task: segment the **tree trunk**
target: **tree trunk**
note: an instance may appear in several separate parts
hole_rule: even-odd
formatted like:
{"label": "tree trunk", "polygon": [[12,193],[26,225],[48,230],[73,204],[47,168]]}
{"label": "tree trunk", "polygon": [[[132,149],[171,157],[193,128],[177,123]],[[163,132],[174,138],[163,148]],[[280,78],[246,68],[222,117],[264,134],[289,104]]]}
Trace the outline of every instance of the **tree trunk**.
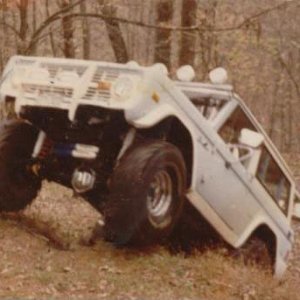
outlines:
{"label": "tree trunk", "polygon": [[[181,44],[179,58],[179,65],[187,65],[185,64],[193,65],[194,63],[195,52],[196,34],[192,32],[183,31],[181,34]],[[184,27],[189,27],[195,25],[196,21],[197,13],[197,0],[182,0],[181,21],[181,25]]]}
{"label": "tree trunk", "polygon": [[[106,19],[105,22],[106,27],[107,31],[115,56],[117,62],[122,63],[126,63],[129,59],[127,49],[122,32],[120,26],[119,22],[112,19]],[[116,17],[117,13],[117,9],[114,5],[110,4],[104,4],[102,8],[102,13],[105,15],[109,17]]]}
{"label": "tree trunk", "polygon": [[[156,33],[155,54],[155,61],[162,63],[166,65],[168,69],[170,69],[171,61],[171,31],[164,29],[157,29]],[[157,24],[162,26],[171,23],[173,15],[173,1],[169,0],[161,0],[157,5],[156,9],[157,13]]]}
{"label": "tree trunk", "polygon": [[[62,17],[62,21],[63,41],[63,52],[65,57],[68,58],[74,58],[75,56],[74,34],[74,32],[73,23],[72,18],[70,18],[67,14]],[[70,5],[72,0],[63,0],[60,4],[60,8],[63,9],[69,6]]]}
{"label": "tree trunk", "polygon": [[[82,20],[82,26],[83,44],[83,58],[85,59],[89,59],[90,57],[90,46],[91,42],[90,33],[89,23],[87,19],[86,18]],[[86,6],[86,2],[82,2],[80,5],[80,9],[81,13],[86,13],[87,11]]]}
{"label": "tree trunk", "polygon": [[[32,4],[32,31],[35,32],[37,27],[37,12],[36,1],[33,1]],[[37,49],[36,45],[35,45],[32,50],[32,51],[35,55],[36,51],[36,47]]]}
{"label": "tree trunk", "polygon": [[19,54],[23,54],[25,50],[26,46],[26,42],[28,31],[29,26],[28,23],[28,0],[20,0],[19,4],[18,5],[20,22],[19,33],[20,41],[18,44],[18,52]]}
{"label": "tree trunk", "polygon": [[[53,56],[54,56],[55,58],[57,53],[55,44],[54,39],[52,28],[49,29],[49,34],[50,44]],[[45,6],[46,12],[46,17],[49,18],[50,16],[49,0],[46,0]]]}
{"label": "tree trunk", "polygon": [[[1,56],[0,69],[1,74],[4,68],[5,60],[6,53],[7,51],[6,47],[8,46],[8,34],[7,30],[3,30],[2,32],[3,36],[3,40],[2,40],[0,45],[1,49]],[[4,24],[6,24],[6,14],[7,4],[7,0],[3,0],[0,7],[1,15],[1,22]]]}

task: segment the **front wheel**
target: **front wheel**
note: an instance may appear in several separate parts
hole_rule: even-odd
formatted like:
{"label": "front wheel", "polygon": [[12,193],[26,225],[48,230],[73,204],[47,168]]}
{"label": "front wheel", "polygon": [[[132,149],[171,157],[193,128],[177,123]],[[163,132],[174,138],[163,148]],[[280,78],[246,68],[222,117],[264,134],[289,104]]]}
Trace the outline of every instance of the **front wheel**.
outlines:
{"label": "front wheel", "polygon": [[104,232],[106,239],[118,245],[131,244],[148,244],[165,238],[169,235],[175,224],[182,210],[186,185],[186,169],[183,157],[180,152],[174,145],[161,141],[154,141],[141,144],[134,147],[126,154],[116,169],[111,180],[110,191],[110,195],[104,212],[105,220]]}
{"label": "front wheel", "polygon": [[38,134],[38,130],[28,123],[20,120],[5,120],[0,126],[0,211],[10,212],[20,210],[24,208],[36,197],[37,193],[41,186],[41,180],[32,171],[30,167],[32,153]]}

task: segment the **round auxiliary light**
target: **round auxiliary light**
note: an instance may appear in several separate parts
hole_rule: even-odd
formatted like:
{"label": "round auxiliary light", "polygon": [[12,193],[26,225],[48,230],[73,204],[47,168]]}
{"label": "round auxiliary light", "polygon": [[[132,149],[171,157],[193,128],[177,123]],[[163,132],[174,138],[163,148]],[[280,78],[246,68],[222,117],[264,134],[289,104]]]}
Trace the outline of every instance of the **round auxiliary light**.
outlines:
{"label": "round auxiliary light", "polygon": [[155,63],[153,66],[155,69],[162,73],[162,74],[167,76],[169,72],[167,66],[165,64],[161,63]]}
{"label": "round auxiliary light", "polygon": [[26,73],[26,70],[24,68],[20,67],[17,67],[13,69],[12,77],[11,78],[11,82],[13,87],[16,88],[20,87],[21,83],[22,85],[22,80],[27,77],[25,73]]}
{"label": "round auxiliary light", "polygon": [[20,76],[20,75],[16,73],[15,75],[14,73],[11,79],[11,82],[14,88],[18,88],[21,84],[22,80],[22,76]]}
{"label": "round auxiliary light", "polygon": [[121,77],[113,84],[112,89],[112,93],[115,99],[120,100],[126,100],[132,93],[134,89],[134,83],[132,79],[124,76],[125,77]]}
{"label": "round auxiliary light", "polygon": [[216,68],[211,71],[210,70],[209,77],[210,81],[215,84],[225,84],[227,82],[228,78],[227,72],[224,68],[220,67],[219,67],[217,68]]}
{"label": "round auxiliary light", "polygon": [[129,67],[136,68],[140,67],[138,63],[138,62],[132,60],[130,61],[129,61],[125,64]]}
{"label": "round auxiliary light", "polygon": [[177,68],[176,75],[179,81],[189,82],[192,81],[195,77],[195,72],[192,66],[190,65],[183,65],[185,66],[181,66],[178,70]]}

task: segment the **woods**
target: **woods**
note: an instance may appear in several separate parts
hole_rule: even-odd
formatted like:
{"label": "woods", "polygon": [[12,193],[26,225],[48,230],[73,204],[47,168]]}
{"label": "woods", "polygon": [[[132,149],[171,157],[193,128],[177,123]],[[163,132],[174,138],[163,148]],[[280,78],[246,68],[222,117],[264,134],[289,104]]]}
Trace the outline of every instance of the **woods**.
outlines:
{"label": "woods", "polygon": [[300,45],[299,26],[297,21],[300,10],[299,0],[285,0],[241,1],[227,0],[223,1],[213,0],[208,1],[200,0],[154,0],[143,2],[135,0],[90,0],[58,0],[54,1],[44,0],[37,1],[29,0],[0,0],[0,70],[2,71],[9,57],[15,54],[62,57],[124,62],[135,60],[142,65],[150,65],[156,62],[167,64],[171,77],[180,65],[189,64],[194,66],[198,80],[207,80],[207,73],[216,66],[226,67],[230,75],[230,81],[245,100],[281,151],[285,153],[295,153],[300,151],[299,127],[297,117],[299,113],[300,77],[299,59],[300,55]]}
{"label": "woods", "polygon": [[[1,236],[0,259],[0,298],[57,299],[229,299],[244,300],[299,299],[300,247],[300,126],[298,122],[300,90],[300,45],[299,24],[300,0],[0,0],[0,76],[10,58],[17,54],[24,57],[11,59],[0,85],[0,230]],[[226,72],[221,68],[210,77],[214,84],[205,84],[172,82],[160,74],[166,69],[158,63],[165,64],[172,79],[176,80],[176,72],[181,65],[193,65],[197,81],[208,82],[210,71],[218,67],[224,67],[229,74],[228,82],[243,100],[239,100],[230,87],[221,85]],[[259,125],[267,131],[279,150],[274,147]],[[286,268],[285,277],[279,280],[272,275],[281,276]],[[133,61],[143,66],[157,66],[139,69]],[[182,81],[190,75],[183,71]],[[47,59],[60,56],[67,59]],[[252,111],[259,123],[250,115]]]}

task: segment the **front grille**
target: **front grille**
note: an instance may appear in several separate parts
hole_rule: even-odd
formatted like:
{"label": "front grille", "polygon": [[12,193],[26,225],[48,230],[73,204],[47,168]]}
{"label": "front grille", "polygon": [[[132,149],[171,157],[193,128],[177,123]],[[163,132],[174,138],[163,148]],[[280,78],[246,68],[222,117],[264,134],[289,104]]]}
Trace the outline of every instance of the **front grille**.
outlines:
{"label": "front grille", "polygon": [[31,59],[26,59],[20,58],[16,60],[16,65],[20,65],[24,66],[33,65],[35,62],[35,60]]}
{"label": "front grille", "polygon": [[[30,80],[24,80],[22,87],[25,97],[34,98],[40,96],[45,96],[44,99],[48,96],[57,96],[57,100],[61,99],[61,97],[71,99],[74,97],[79,97],[83,100],[108,102],[111,97],[111,88],[120,76],[127,75],[134,77],[139,77],[141,71],[128,68],[119,68],[118,66],[100,65],[84,65],[74,62],[74,64],[61,62],[61,61],[55,62],[37,61],[33,59],[28,59],[20,58],[17,63],[26,67],[30,70],[30,65],[34,63],[38,69],[47,70],[49,74],[48,78],[41,77],[39,81],[38,74]],[[74,74],[75,80],[73,81],[71,76],[64,84],[64,78],[57,77],[64,72],[69,72]],[[83,92],[83,97],[81,93],[82,89],[86,89]],[[77,73],[78,78],[75,77]]]}
{"label": "front grille", "polygon": [[[84,96],[83,95],[83,99],[90,100],[94,100],[107,101],[110,99],[111,95],[109,86],[118,79],[120,73],[119,70],[115,69],[110,69],[102,67],[98,67],[95,72],[92,78],[91,82],[93,86],[90,85],[87,90]],[[95,87],[96,84],[97,86],[100,82],[104,82],[108,84],[108,88],[101,88]]]}
{"label": "front grille", "polygon": [[47,69],[49,73],[51,78],[55,78],[57,74],[63,71],[75,72],[77,73],[79,77],[81,77],[87,69],[87,66],[77,65],[72,65],[56,63],[41,63],[39,67]]}
{"label": "front grille", "polygon": [[135,70],[126,69],[110,68],[99,66],[96,70],[92,78],[91,83],[82,99],[90,100],[94,100],[107,101],[110,99],[111,95],[110,88],[104,88],[98,87],[99,83],[103,82],[104,83],[111,87],[114,82],[118,79],[120,75],[137,75],[138,72]]}
{"label": "front grille", "polygon": [[117,70],[111,69],[106,69],[102,67],[98,67],[92,79],[93,84],[94,83],[97,83],[101,81],[105,81],[112,82],[116,80],[119,76],[119,72]]}
{"label": "front grille", "polygon": [[46,94],[59,95],[67,98],[71,98],[73,94],[73,89],[71,88],[62,87],[52,86],[48,86],[36,84],[23,84],[22,87],[24,91],[24,92],[32,94],[40,94],[38,95]]}
{"label": "front grille", "polygon": [[100,90],[94,87],[89,87],[86,93],[83,98],[84,99],[89,100],[98,99],[96,100],[108,101],[110,98],[111,97],[110,90]]}

